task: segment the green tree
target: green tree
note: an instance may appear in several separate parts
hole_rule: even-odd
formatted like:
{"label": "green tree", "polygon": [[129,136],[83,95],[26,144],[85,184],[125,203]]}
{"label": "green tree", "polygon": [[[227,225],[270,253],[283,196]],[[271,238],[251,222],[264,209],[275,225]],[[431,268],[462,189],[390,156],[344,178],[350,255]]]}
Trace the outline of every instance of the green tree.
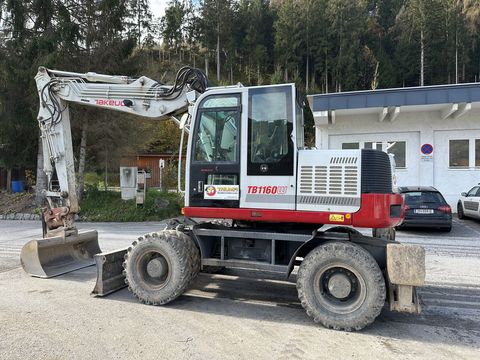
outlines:
{"label": "green tree", "polygon": [[231,0],[204,0],[200,6],[200,19],[199,23],[200,39],[203,44],[207,49],[215,52],[216,56],[216,77],[217,81],[221,81],[221,52],[226,48],[222,45],[228,43],[235,28],[234,23],[235,14],[234,5],[235,3]]}
{"label": "green tree", "polygon": [[[137,39],[137,46],[141,47],[144,42],[149,46],[151,40],[153,28],[153,16],[150,10],[150,5],[148,0],[129,0],[128,3],[129,17],[128,15],[127,26],[129,36]],[[143,37],[145,41],[141,41]]]}
{"label": "green tree", "polygon": [[374,66],[368,57],[370,56],[370,51],[365,49],[364,40],[366,34],[368,14],[366,0],[330,0],[327,5],[326,11],[326,15],[329,22],[329,40],[330,47],[329,52],[332,58],[332,73],[336,91],[351,90],[369,86],[369,81],[365,81],[363,77],[365,70],[365,66]]}
{"label": "green tree", "polygon": [[178,0],[171,0],[168,5],[165,11],[165,15],[162,19],[161,24],[161,30],[162,36],[167,46],[174,49],[177,51],[182,46],[184,39],[183,31],[183,27],[185,22],[185,18],[187,11],[183,3]]}
{"label": "green tree", "polygon": [[265,0],[244,0],[239,3],[237,29],[235,33],[236,37],[232,37],[233,42],[232,48],[237,47],[237,53],[245,63],[244,68],[244,72],[247,77],[247,83],[252,83],[251,78],[255,73],[256,84],[262,84],[266,73],[272,68],[273,48],[274,43],[273,28],[274,15],[269,6],[269,2]]}
{"label": "green tree", "polygon": [[275,51],[277,64],[284,68],[284,81],[289,81],[289,75],[295,71],[302,56],[303,51],[302,26],[303,22],[301,18],[302,8],[301,10],[296,0],[286,0],[281,2],[277,11],[277,19],[274,24],[275,34]]}

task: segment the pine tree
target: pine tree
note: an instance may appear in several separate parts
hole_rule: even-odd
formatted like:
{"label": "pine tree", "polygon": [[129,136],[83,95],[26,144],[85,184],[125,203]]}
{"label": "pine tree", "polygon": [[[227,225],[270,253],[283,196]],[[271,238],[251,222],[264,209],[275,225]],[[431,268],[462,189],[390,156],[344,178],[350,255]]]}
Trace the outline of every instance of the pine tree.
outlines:
{"label": "pine tree", "polygon": [[204,0],[200,7],[200,26],[199,30],[201,35],[201,41],[206,48],[211,51],[214,51],[216,55],[216,77],[217,81],[221,81],[221,52],[225,49],[224,44],[228,43],[230,37],[234,29],[233,25],[234,15],[233,0]]}

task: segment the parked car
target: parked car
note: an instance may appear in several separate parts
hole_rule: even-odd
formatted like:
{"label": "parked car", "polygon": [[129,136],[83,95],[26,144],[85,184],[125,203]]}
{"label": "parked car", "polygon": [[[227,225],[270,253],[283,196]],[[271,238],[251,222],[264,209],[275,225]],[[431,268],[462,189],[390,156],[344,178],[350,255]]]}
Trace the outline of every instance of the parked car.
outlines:
{"label": "parked car", "polygon": [[399,192],[404,195],[405,201],[405,218],[399,228],[415,227],[418,228],[439,228],[443,231],[450,232],[452,227],[452,217],[451,208],[447,203],[441,193],[433,187],[419,186],[410,186],[408,187],[399,187]]}
{"label": "parked car", "polygon": [[464,192],[462,193],[457,205],[457,214],[459,219],[464,219],[462,218],[468,217],[480,219],[480,213],[479,209],[480,199],[480,186],[475,186],[466,193]]}

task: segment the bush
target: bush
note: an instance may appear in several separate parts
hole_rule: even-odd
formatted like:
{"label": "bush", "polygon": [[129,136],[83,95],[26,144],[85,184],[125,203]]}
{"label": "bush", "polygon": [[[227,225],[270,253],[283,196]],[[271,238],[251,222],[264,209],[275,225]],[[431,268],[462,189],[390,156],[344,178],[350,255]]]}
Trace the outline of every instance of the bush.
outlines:
{"label": "bush", "polygon": [[87,185],[84,198],[81,204],[81,211],[79,215],[83,221],[127,222],[146,221],[157,221],[162,219],[175,217],[180,215],[180,210],[183,205],[183,197],[176,193],[161,192],[151,189],[147,190],[145,204],[137,207],[134,199],[125,201],[121,199],[121,193],[110,191],[99,191],[96,186]]}

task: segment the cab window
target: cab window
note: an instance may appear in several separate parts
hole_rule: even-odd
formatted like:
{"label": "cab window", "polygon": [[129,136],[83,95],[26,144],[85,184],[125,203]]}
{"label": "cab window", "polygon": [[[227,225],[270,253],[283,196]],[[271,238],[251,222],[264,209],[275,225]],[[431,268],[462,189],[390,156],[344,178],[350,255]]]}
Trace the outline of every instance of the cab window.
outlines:
{"label": "cab window", "polygon": [[238,106],[239,102],[239,96],[212,96],[205,99],[200,107],[197,123],[197,130],[195,139],[194,160],[198,162],[238,162],[239,158],[238,149],[239,121],[240,110]]}
{"label": "cab window", "polygon": [[255,88],[249,90],[248,153],[248,158],[247,171],[248,175],[293,175],[293,143],[291,137],[293,129],[292,90],[292,86],[275,87]]}

